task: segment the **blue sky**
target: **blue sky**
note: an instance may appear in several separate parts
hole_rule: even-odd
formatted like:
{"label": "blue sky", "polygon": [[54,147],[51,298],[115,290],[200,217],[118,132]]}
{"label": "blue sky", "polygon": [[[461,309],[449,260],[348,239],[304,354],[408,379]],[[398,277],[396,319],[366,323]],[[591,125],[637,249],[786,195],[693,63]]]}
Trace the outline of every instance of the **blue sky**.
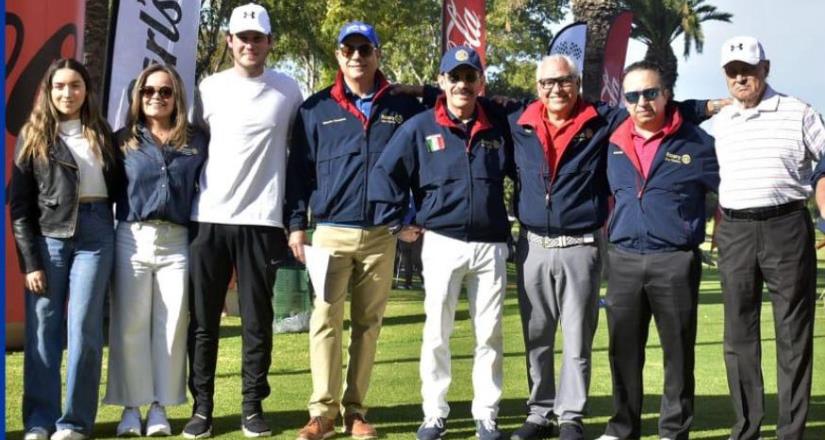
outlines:
{"label": "blue sky", "polygon": [[[676,40],[673,46],[679,62],[679,76],[675,91],[677,99],[727,97],[728,93],[720,66],[720,49],[723,42],[732,36],[741,35],[752,35],[761,41],[771,62],[771,71],[768,81],[775,90],[797,97],[810,104],[820,113],[825,112],[825,0],[706,0],[710,4],[715,5],[719,10],[733,14],[732,23],[710,22],[702,23],[705,40],[703,53],[699,54],[694,51],[686,61],[682,56],[683,42],[681,38]],[[631,39],[626,59],[627,65],[643,58],[646,46]],[[555,33],[572,21],[572,14],[568,19],[550,27]]]}
{"label": "blue sky", "polygon": [[[675,92],[677,99],[721,97],[728,95],[720,67],[720,47],[727,38],[737,35],[751,35],[760,40],[771,63],[771,71],[767,82],[778,91],[795,96],[809,103],[820,113],[825,112],[825,0],[709,0],[706,2],[717,6],[719,10],[733,14],[732,23],[710,22],[703,23],[705,42],[703,54],[692,53],[686,61],[682,56],[683,42],[679,38],[673,45],[679,61],[679,75]],[[626,60],[629,63],[643,58],[646,46],[631,39]]]}

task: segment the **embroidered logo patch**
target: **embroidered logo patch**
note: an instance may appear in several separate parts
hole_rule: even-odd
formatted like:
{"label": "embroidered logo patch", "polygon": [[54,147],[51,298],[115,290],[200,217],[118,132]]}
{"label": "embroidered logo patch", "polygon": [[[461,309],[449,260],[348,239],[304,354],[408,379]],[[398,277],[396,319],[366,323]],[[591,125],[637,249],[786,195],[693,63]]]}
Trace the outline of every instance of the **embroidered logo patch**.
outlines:
{"label": "embroidered logo patch", "polygon": [[430,135],[425,138],[428,152],[433,152],[440,151],[445,149],[445,142],[441,134],[433,134],[435,135]]}
{"label": "embroidered logo patch", "polygon": [[402,115],[397,113],[393,113],[391,114],[381,114],[380,118],[380,122],[383,123],[393,124],[398,125],[402,124],[404,120]]}
{"label": "embroidered logo patch", "polygon": [[455,59],[460,62],[466,61],[469,57],[469,53],[465,50],[461,49],[462,50],[458,50],[455,54]]}
{"label": "embroidered logo patch", "polygon": [[688,154],[682,154],[682,155],[666,152],[665,155],[665,161],[685,165],[689,165],[692,161],[692,157]]}

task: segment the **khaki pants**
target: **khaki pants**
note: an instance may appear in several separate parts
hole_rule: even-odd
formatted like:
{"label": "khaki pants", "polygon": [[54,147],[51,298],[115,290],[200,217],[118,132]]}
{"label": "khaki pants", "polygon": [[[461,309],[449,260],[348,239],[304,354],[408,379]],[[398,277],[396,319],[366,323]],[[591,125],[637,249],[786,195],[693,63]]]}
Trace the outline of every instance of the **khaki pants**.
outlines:
{"label": "khaki pants", "polygon": [[[321,416],[334,419],[342,408],[345,415],[353,413],[365,414],[366,409],[363,404],[367,391],[374,360],[377,342],[391,284],[396,245],[395,238],[386,227],[357,228],[328,226],[318,226],[313,236],[313,245],[331,253],[325,288],[316,296],[310,324],[310,356],[313,390],[309,405],[309,412],[312,417]],[[342,376],[342,335],[345,303],[348,290],[351,294],[350,314],[351,328],[346,383],[341,400]]]}

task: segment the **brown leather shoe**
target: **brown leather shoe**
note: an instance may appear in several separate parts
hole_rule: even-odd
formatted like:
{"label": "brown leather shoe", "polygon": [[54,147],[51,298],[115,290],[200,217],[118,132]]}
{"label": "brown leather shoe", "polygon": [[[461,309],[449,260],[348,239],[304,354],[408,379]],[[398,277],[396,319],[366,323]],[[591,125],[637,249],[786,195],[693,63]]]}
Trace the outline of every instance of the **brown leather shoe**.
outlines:
{"label": "brown leather shoe", "polygon": [[327,439],[335,435],[334,421],[335,420],[320,416],[316,416],[311,418],[304,428],[302,428],[298,435],[297,440],[322,440]]}
{"label": "brown leather shoe", "polygon": [[370,440],[378,438],[378,433],[374,427],[364,419],[363,415],[356,413],[345,416],[345,434],[349,434],[353,438],[357,440]]}

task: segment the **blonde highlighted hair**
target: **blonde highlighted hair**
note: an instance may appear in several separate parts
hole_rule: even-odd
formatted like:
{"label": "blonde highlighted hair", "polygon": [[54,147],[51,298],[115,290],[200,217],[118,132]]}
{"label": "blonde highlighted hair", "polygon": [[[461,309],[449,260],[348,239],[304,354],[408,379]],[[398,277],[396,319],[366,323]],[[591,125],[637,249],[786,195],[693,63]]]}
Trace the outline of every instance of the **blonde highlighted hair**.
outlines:
{"label": "blonde highlighted hair", "polygon": [[34,108],[27,122],[21,129],[22,146],[16,159],[19,163],[28,159],[45,161],[48,157],[48,149],[58,141],[58,127],[61,113],[54,105],[51,98],[53,76],[59,69],[69,69],[79,73],[85,85],[86,95],[80,110],[80,117],[83,133],[96,157],[102,161],[103,166],[114,161],[114,152],[111,141],[111,131],[106,121],[102,116],[98,106],[96,95],[87,70],[80,62],[70,58],[61,58],[52,63],[41,81]]}
{"label": "blonde highlighted hair", "polygon": [[131,91],[131,101],[125,125],[126,130],[129,134],[122,143],[121,148],[125,150],[126,148],[137,149],[139,145],[141,125],[146,125],[145,116],[143,112],[141,90],[145,85],[149,76],[157,72],[164,72],[169,76],[172,83],[174,107],[171,116],[172,129],[167,144],[179,149],[184,147],[189,143],[190,128],[188,124],[183,81],[180,76],[172,66],[161,64],[152,64],[144,69],[138,76]]}

